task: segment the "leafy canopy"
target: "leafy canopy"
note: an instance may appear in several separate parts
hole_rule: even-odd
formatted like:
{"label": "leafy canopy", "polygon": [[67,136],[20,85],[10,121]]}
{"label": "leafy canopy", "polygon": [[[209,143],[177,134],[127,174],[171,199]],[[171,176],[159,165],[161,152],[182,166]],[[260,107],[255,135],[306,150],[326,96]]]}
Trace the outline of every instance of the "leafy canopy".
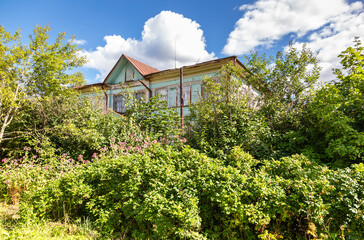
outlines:
{"label": "leafy canopy", "polygon": [[35,26],[33,33],[29,37],[29,44],[23,44],[19,29],[15,34],[8,33],[3,26],[0,26],[0,128],[0,142],[8,137],[10,137],[11,133],[5,134],[6,127],[12,122],[19,112],[19,110],[29,102],[36,98],[45,98],[51,96],[55,96],[71,94],[69,87],[80,84],[84,81],[81,73],[72,73],[71,71],[85,63],[85,59],[77,55],[78,49],[72,42],[74,38],[69,41],[65,41],[65,33],[59,33],[54,43],[48,43],[49,35],[48,34],[51,29],[49,26]]}
{"label": "leafy canopy", "polygon": [[306,117],[308,119],[306,128],[311,130],[307,132],[307,138],[311,140],[311,144],[308,145],[321,155],[325,162],[334,162],[340,165],[346,165],[357,162],[362,162],[364,153],[364,135],[363,131],[364,125],[364,49],[361,44],[360,40],[356,37],[354,47],[349,47],[338,56],[341,58],[342,69],[334,69],[337,79],[327,84],[317,91],[314,95],[313,101],[308,104],[308,111]]}

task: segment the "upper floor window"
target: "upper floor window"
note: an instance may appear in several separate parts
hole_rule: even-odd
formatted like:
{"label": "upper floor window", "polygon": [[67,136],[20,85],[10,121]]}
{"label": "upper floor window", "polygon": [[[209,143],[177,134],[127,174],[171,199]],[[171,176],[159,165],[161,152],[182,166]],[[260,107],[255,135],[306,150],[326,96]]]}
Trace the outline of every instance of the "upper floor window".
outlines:
{"label": "upper floor window", "polygon": [[191,87],[191,103],[194,103],[198,101],[202,95],[201,86],[201,84],[192,84]]}
{"label": "upper floor window", "polygon": [[[186,106],[190,105],[191,92],[191,88],[190,85],[187,85],[183,86],[183,105]],[[178,94],[177,99],[178,97],[177,101],[179,107],[180,105],[180,88],[178,88]]]}
{"label": "upper floor window", "polygon": [[168,89],[168,107],[175,107],[177,103],[178,99],[177,98],[177,86],[173,87],[172,87]]}
{"label": "upper floor window", "polygon": [[131,66],[127,66],[126,70],[125,71],[125,81],[130,81],[134,80],[134,68]]}
{"label": "upper floor window", "polygon": [[189,105],[190,105],[191,89],[189,85],[187,86],[183,86],[183,96],[184,106]]}
{"label": "upper floor window", "polygon": [[[177,85],[169,87],[161,88],[160,88],[155,91],[155,95],[159,94],[161,100],[165,100],[168,104],[168,107],[177,107],[181,106],[180,101],[181,103],[180,94],[180,87]],[[186,84],[183,88],[183,106],[189,106],[190,104],[195,102],[200,98],[201,94],[201,85],[202,84],[199,83],[195,84]]]}

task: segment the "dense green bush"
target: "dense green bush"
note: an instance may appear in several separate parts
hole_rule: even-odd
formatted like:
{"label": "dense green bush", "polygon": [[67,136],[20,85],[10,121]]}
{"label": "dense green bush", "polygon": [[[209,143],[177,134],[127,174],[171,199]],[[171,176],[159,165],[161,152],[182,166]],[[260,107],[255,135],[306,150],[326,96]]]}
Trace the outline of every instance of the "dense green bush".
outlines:
{"label": "dense green bush", "polygon": [[66,153],[74,158],[81,154],[88,158],[102,147],[109,146],[112,141],[124,141],[129,139],[130,134],[136,134],[140,138],[145,138],[146,134],[141,131],[133,119],[117,116],[113,113],[105,114],[95,108],[90,100],[77,95],[71,96],[62,96],[45,98],[40,100],[34,99],[27,107],[23,109],[21,118],[8,128],[12,130],[21,133],[19,137],[2,143],[1,148],[0,156],[7,157],[18,158],[22,156],[24,147],[31,147],[32,151],[41,151],[43,155],[47,154],[48,156],[52,157]]}
{"label": "dense green bush", "polygon": [[163,139],[167,139],[172,136],[179,135],[181,134],[180,116],[176,109],[172,108],[168,108],[168,103],[164,100],[158,95],[151,96],[147,101],[145,98],[140,99],[136,99],[135,94],[135,89],[130,86],[124,86],[124,89],[120,93],[123,99],[125,110],[124,116],[125,116],[132,120],[140,126],[141,130],[148,134],[151,138],[160,140]]}
{"label": "dense green bush", "polygon": [[301,132],[308,140],[304,148],[308,152],[315,152],[322,161],[327,163],[331,163],[337,166],[348,166],[353,163],[358,163],[363,162],[364,158],[364,60],[364,48],[359,40],[356,38],[354,48],[350,47],[340,54],[342,69],[337,69],[333,72],[336,74],[337,80],[327,84],[313,94],[313,100],[308,104],[305,116],[304,127]]}
{"label": "dense green bush", "polygon": [[257,97],[252,94],[253,89],[247,89],[245,94],[244,72],[239,68],[233,65],[225,65],[215,77],[205,78],[203,82],[203,87],[204,97],[190,107],[190,115],[185,119],[189,130],[186,135],[190,145],[194,148],[198,149],[212,157],[225,158],[234,146],[240,146],[254,156],[260,159],[271,155],[271,150],[269,144],[271,136],[269,127],[263,115],[258,114]]}
{"label": "dense green bush", "polygon": [[[267,59],[264,55],[260,56],[256,53],[247,58],[248,73],[231,65],[227,65],[213,78],[204,79],[203,99],[191,106],[191,115],[187,122],[190,130],[187,135],[188,143],[193,147],[213,157],[225,158],[234,146],[239,146],[260,160],[273,158],[277,159],[295,154],[303,154],[333,167],[348,167],[354,163],[362,163],[364,151],[364,135],[363,131],[364,121],[364,50],[359,39],[355,39],[355,47],[350,47],[340,54],[342,69],[334,69],[336,79],[322,86],[317,83],[319,72],[316,55],[304,46],[300,52],[291,45],[287,51],[278,53],[275,59]],[[244,82],[260,91],[260,96],[253,96],[249,90],[244,93],[243,88],[248,89]]]}
{"label": "dense green bush", "polygon": [[[92,102],[77,95],[57,96],[50,94],[40,99],[32,97],[7,128],[10,138],[0,144],[0,200],[14,205],[3,208],[12,210],[12,217],[0,217],[0,229],[9,239],[13,236],[29,236],[26,232],[30,223],[63,223],[62,227],[49,227],[60,232],[60,239],[66,226],[79,228],[80,237],[134,239],[349,239],[364,239],[364,179],[363,150],[364,143],[363,126],[364,56],[360,41],[356,40],[356,48],[349,48],[341,54],[343,69],[335,71],[338,80],[316,89],[312,88],[318,77],[317,61],[313,53],[305,48],[299,53],[291,46],[288,52],[278,54],[274,65],[254,54],[250,62],[252,74],[248,75],[231,65],[225,66],[217,77],[205,79],[203,87],[204,98],[190,107],[191,114],[187,121],[188,147],[180,136],[179,115],[156,96],[147,103],[135,100],[132,91],[125,91],[126,115],[121,117],[115,113],[103,114],[93,107]],[[253,96],[250,89],[243,84],[245,80],[261,90],[261,96]],[[89,220],[93,230],[81,227],[80,222]],[[307,64],[315,64],[311,72]],[[20,216],[16,210],[20,205]]]}
{"label": "dense green bush", "polygon": [[259,161],[239,148],[234,148],[224,161],[210,158],[186,146],[180,150],[155,143],[142,142],[137,146],[128,146],[123,143],[115,144],[108,150],[99,155],[91,162],[73,168],[51,181],[40,190],[26,193],[22,204],[23,216],[36,216],[48,219],[76,219],[81,216],[87,217],[97,225],[103,236],[148,239],[259,239],[299,239],[310,238],[333,239],[344,236],[356,239],[363,238],[364,215],[363,196],[363,165],[359,165],[339,171],[334,171],[319,165],[300,155],[269,161]]}
{"label": "dense green bush", "polygon": [[310,142],[307,138],[300,130],[308,128],[304,123],[305,118],[304,115],[307,107],[307,103],[311,101],[312,97],[309,93],[317,88],[320,73],[319,72],[320,68],[317,59],[317,55],[304,45],[298,50],[291,42],[288,47],[283,51],[277,52],[276,56],[266,57],[265,53],[261,55],[256,52],[252,51],[250,56],[245,57],[245,65],[251,74],[246,75],[246,82],[257,89],[260,93],[258,114],[264,119],[269,129],[270,138],[265,142],[270,148],[269,157],[278,158],[298,153],[302,153],[302,149]]}

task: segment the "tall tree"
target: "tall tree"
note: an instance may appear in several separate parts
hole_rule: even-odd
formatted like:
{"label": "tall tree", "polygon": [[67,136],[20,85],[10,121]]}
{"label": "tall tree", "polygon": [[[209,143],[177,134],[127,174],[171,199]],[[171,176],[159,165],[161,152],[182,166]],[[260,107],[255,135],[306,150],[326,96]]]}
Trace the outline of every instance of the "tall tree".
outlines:
{"label": "tall tree", "polygon": [[200,99],[190,107],[190,115],[186,118],[186,122],[190,130],[187,135],[190,145],[214,157],[220,157],[224,158],[235,146],[240,146],[253,155],[259,158],[266,157],[269,153],[269,147],[265,143],[269,137],[269,129],[266,125],[264,119],[257,115],[256,101],[257,97],[255,90],[248,86],[244,83],[246,71],[232,64],[227,64],[213,77],[208,77],[203,80],[203,98]]}
{"label": "tall tree", "polygon": [[35,26],[33,33],[29,37],[29,44],[23,44],[19,29],[15,34],[8,33],[3,26],[0,26],[0,144],[3,140],[17,136],[10,132],[6,132],[6,129],[11,123],[20,111],[21,108],[34,98],[44,98],[44,97],[70,94],[69,87],[76,85],[83,81],[83,77],[78,73],[72,73],[73,70],[83,64],[86,60],[77,54],[78,50],[77,46],[72,43],[73,38],[69,41],[65,41],[65,33],[59,33],[54,43],[48,43],[49,37],[48,32],[52,29],[48,26]]}
{"label": "tall tree", "polygon": [[248,83],[258,89],[262,95],[265,104],[281,103],[291,108],[295,107],[308,90],[312,88],[318,81],[320,68],[315,54],[304,44],[300,51],[295,48],[291,42],[285,51],[279,51],[274,59],[273,57],[267,58],[264,54],[259,56],[258,52],[251,52],[251,55],[245,57],[245,64],[251,73],[247,78]]}
{"label": "tall tree", "polygon": [[310,92],[317,84],[320,68],[315,54],[310,49],[303,45],[300,51],[291,43],[285,51],[278,52],[275,57],[268,58],[264,55],[260,55],[256,52],[252,52],[251,55],[246,57],[245,64],[251,74],[247,76],[247,82],[256,88],[261,93],[260,100],[260,114],[266,118],[272,133],[272,153],[274,157],[278,157],[299,152],[306,139],[296,133],[302,126],[301,122],[306,104],[310,100],[311,96]]}
{"label": "tall tree", "polygon": [[340,166],[346,166],[352,163],[363,162],[364,157],[364,135],[363,131],[364,127],[364,49],[359,39],[355,37],[354,47],[349,47],[338,56],[341,58],[342,69],[333,69],[337,79],[325,85],[314,94],[313,100],[308,105],[308,113],[306,117],[306,129],[310,129],[305,134],[311,143],[306,145],[320,155],[322,160],[328,162],[333,162]]}

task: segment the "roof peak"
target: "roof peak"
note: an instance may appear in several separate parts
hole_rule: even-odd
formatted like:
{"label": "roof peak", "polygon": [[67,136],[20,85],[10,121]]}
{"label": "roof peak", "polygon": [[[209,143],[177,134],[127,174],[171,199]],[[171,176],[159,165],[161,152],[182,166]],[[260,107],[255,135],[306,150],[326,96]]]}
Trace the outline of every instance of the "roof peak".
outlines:
{"label": "roof peak", "polygon": [[121,56],[108,74],[104,80],[103,83],[106,83],[120,62],[124,59],[125,59],[132,64],[135,68],[143,77],[146,75],[154,73],[159,72],[159,70],[155,68],[141,62],[135,59],[124,54],[121,55]]}
{"label": "roof peak", "polygon": [[135,59],[131,57],[124,54],[121,56],[123,56],[139,71],[143,76],[149,74],[157,72],[159,72],[159,70],[146,64]]}

